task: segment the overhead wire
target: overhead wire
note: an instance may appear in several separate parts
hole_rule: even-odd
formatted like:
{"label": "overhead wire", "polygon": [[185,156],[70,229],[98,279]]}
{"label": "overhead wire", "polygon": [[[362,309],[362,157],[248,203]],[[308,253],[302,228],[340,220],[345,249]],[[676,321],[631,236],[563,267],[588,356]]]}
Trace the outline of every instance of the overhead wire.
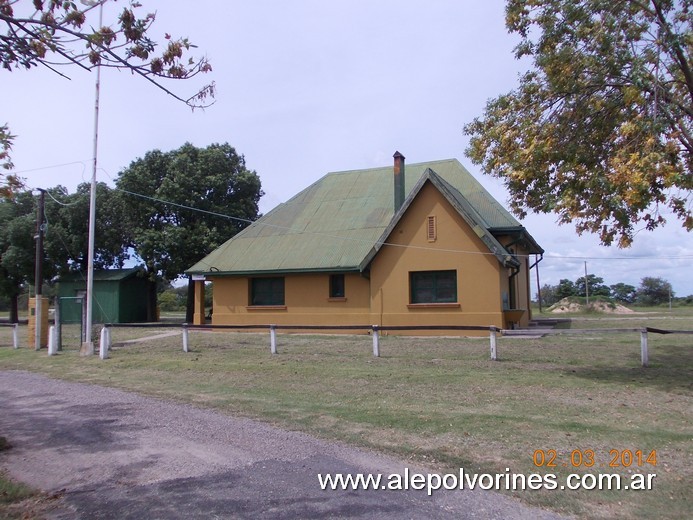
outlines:
{"label": "overhead wire", "polygon": [[[154,202],[220,218],[232,220],[246,224],[254,224],[290,232],[306,234],[322,237],[370,244],[374,247],[381,247],[385,246],[430,251],[487,256],[496,256],[498,253],[469,250],[438,248],[427,246],[420,246],[408,244],[400,244],[384,241],[374,241],[362,238],[344,236],[344,235],[299,229],[261,221],[221,213],[161,199],[116,187],[112,187],[117,191]],[[648,255],[626,256],[590,256],[580,255],[576,256],[568,255],[546,254],[543,259],[566,260],[685,260],[693,259],[693,255]],[[62,165],[50,166],[25,171],[32,171],[73,164],[84,164],[80,162],[73,162]],[[534,256],[533,254],[527,254],[507,253],[519,258]],[[104,168],[98,168],[103,172],[113,181],[116,181]],[[53,196],[49,194],[54,201]]]}

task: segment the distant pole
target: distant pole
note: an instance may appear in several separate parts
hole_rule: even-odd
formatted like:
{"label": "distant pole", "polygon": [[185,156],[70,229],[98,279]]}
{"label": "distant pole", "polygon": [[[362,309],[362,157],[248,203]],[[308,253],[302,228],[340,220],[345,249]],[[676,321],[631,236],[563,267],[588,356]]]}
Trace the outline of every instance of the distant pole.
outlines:
{"label": "distant pole", "polygon": [[584,262],[585,277],[585,281],[586,301],[586,305],[589,305],[589,291],[588,282],[587,265],[587,261]]}
{"label": "distant pole", "polygon": [[[97,165],[98,131],[100,89],[100,64],[97,64],[96,69],[94,123],[93,150],[93,163],[90,194],[90,204],[88,238],[88,263],[87,270],[86,307],[85,340],[80,351],[81,355],[94,355],[94,344],[92,338],[93,310],[94,245],[95,239],[96,197],[96,179]],[[99,3],[99,18],[98,31],[102,26],[103,4]],[[92,0],[81,0],[84,5],[96,5]]]}
{"label": "distant pole", "polygon": [[40,193],[38,203],[36,233],[35,280],[35,305],[34,309],[35,317],[35,351],[41,350],[42,324],[42,291],[43,269],[43,255],[44,257],[43,244],[45,195],[45,190],[39,189]]}
{"label": "distant pole", "polygon": [[672,308],[672,298],[671,287],[670,283],[668,287],[669,303],[669,309],[671,312]]}
{"label": "distant pole", "polygon": [[537,259],[537,255],[535,255],[535,266],[536,270],[537,288],[537,292],[539,308],[539,313],[542,313],[542,299],[540,282],[539,267],[539,262]]}

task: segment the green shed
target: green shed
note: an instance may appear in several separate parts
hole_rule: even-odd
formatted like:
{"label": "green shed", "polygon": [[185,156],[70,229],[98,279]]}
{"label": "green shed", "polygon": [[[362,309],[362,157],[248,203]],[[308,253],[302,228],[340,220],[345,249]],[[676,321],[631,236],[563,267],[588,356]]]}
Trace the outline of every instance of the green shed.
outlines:
{"label": "green shed", "polygon": [[[93,323],[128,323],[143,322],[147,320],[147,294],[149,281],[144,277],[139,275],[141,271],[138,267],[128,269],[115,269],[94,271],[93,296],[94,300],[93,309]],[[86,297],[86,273],[73,273],[61,277],[58,281],[58,297],[65,298]],[[81,305],[61,305],[62,322],[79,322],[81,318]]]}

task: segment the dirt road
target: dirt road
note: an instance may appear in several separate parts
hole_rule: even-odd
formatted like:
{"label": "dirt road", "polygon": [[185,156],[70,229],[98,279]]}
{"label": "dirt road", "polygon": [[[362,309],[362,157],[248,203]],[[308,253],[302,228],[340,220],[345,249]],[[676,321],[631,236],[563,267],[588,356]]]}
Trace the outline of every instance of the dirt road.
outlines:
{"label": "dirt road", "polygon": [[12,476],[31,485],[62,496],[49,518],[64,520],[70,519],[353,518],[398,518],[551,519],[559,517],[551,513],[527,507],[495,492],[439,491],[428,497],[425,491],[388,491],[382,490],[336,491],[320,490],[318,473],[403,473],[406,463],[384,456],[320,440],[301,433],[285,431],[263,423],[114,389],[55,380],[29,372],[0,371],[0,434],[7,436],[14,448],[0,455],[0,464]]}

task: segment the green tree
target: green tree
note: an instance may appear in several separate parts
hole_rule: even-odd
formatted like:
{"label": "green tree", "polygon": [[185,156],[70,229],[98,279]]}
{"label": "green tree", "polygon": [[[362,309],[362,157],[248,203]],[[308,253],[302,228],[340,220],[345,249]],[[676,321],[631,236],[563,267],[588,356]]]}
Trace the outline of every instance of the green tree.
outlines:
{"label": "green tree", "polygon": [[34,281],[35,246],[34,237],[36,230],[36,211],[35,200],[30,192],[20,192],[12,200],[0,198],[0,245],[0,295],[8,299],[10,303],[10,321],[14,323],[18,322],[18,298],[25,284]]}
{"label": "green tree", "polygon": [[625,303],[634,303],[636,296],[636,289],[634,286],[620,282],[610,286],[611,296],[616,300]]}
{"label": "green tree", "polygon": [[659,305],[668,302],[670,297],[675,296],[670,283],[663,279],[658,277],[643,277],[637,292],[636,300],[639,305]]}
{"label": "green tree", "polygon": [[14,136],[10,133],[8,125],[5,124],[0,127],[0,198],[9,198],[14,193],[18,191],[23,187],[23,183],[16,175],[10,174],[5,175],[5,171],[12,170],[13,166],[10,156]]}
{"label": "green tree", "polygon": [[[57,276],[72,271],[86,271],[88,239],[87,231],[89,210],[89,183],[80,185],[75,193],[69,194],[64,187],[58,186],[47,190],[43,225],[44,235],[44,258],[42,283],[51,283]],[[11,198],[0,198],[0,227],[3,231],[0,235],[0,294],[10,300],[10,318],[17,319],[17,298],[27,283],[35,285],[35,242],[37,210],[37,196],[29,191],[19,191]],[[98,183],[97,190],[99,201],[96,223],[94,268],[121,267],[128,256],[126,248],[127,240],[123,225],[121,201],[104,183]]]}
{"label": "green tree", "polygon": [[[187,143],[180,148],[169,152],[153,151],[134,161],[119,174],[116,185],[127,209],[122,218],[128,232],[128,244],[143,262],[151,281],[159,279],[174,280],[183,274],[186,269],[230,238],[258,217],[258,202],[263,193],[260,180],[256,172],[247,169],[244,157],[228,144],[213,144],[205,148],[197,148]],[[151,294],[150,307],[155,307],[155,291]]]}
{"label": "green tree", "polygon": [[552,305],[560,300],[557,295],[557,286],[555,285],[545,284],[541,286],[541,301],[542,305],[547,307]]}
{"label": "green tree", "polygon": [[564,298],[577,295],[577,290],[574,283],[567,279],[561,279],[558,284],[556,288],[556,293],[557,302]]}
{"label": "green tree", "polygon": [[[190,97],[182,97],[166,86],[164,80],[184,80],[212,70],[207,58],[194,59],[188,55],[193,46],[187,38],[173,38],[166,33],[166,45],[160,50],[149,35],[156,16],[151,13],[139,17],[137,13],[141,5],[138,0],[130,0],[115,20],[108,25],[99,26],[96,20],[88,21],[107,0],[93,0],[88,7],[79,2],[50,0],[0,0],[0,65],[7,71],[44,66],[64,77],[60,69],[67,65],[89,70],[99,66],[128,70],[148,81],[176,99],[192,107],[206,106],[213,97],[215,89],[214,83],[205,85]],[[13,138],[6,124],[0,127],[0,189],[7,194],[16,191],[21,183],[16,176],[3,174],[11,168],[10,151]]]}
{"label": "green tree", "polygon": [[489,174],[502,178],[510,194],[511,209],[522,217],[529,211],[558,214],[560,223],[575,223],[577,233],[590,232],[598,234],[602,243],[629,247],[635,230],[642,225],[651,230],[665,222],[661,209],[666,205],[689,232],[693,227],[691,196],[693,185],[693,73],[691,69],[693,49],[693,11],[690,0],[507,0],[506,27],[522,39],[515,49],[516,58],[532,58],[534,67],[521,77],[518,89],[487,102],[484,115],[465,126],[465,133],[471,136],[467,154]]}
{"label": "green tree", "polygon": [[[45,245],[46,255],[52,267],[51,274],[60,275],[72,271],[86,272],[88,260],[88,234],[90,191],[90,183],[81,183],[74,194],[69,194],[66,189],[60,186],[47,190],[50,196],[46,198],[45,212],[46,218]],[[94,269],[104,269],[112,267],[121,267],[129,257],[127,250],[127,236],[123,214],[127,209],[123,207],[123,199],[103,182],[96,185],[97,205],[95,225],[94,262]]]}
{"label": "green tree", "polygon": [[[589,292],[589,296],[601,296],[610,297],[611,292],[608,286],[604,285],[604,279],[593,274],[587,274],[587,285]],[[576,295],[586,297],[585,277],[579,277],[575,282]]]}

